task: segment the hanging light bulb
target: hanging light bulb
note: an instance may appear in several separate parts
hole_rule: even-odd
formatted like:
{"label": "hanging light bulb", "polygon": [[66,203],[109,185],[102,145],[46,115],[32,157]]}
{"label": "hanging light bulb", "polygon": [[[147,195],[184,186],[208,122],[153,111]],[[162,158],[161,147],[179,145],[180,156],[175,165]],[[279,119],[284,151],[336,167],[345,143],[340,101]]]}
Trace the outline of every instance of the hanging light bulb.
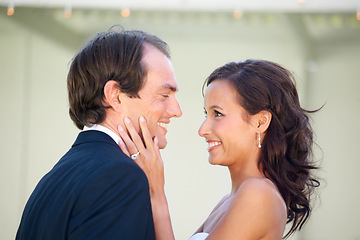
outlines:
{"label": "hanging light bulb", "polygon": [[131,12],[130,13],[130,9],[128,8],[123,9],[121,11],[121,15],[126,18],[127,17],[129,17]]}
{"label": "hanging light bulb", "polygon": [[298,3],[301,4],[305,2],[307,0],[298,0]]}
{"label": "hanging light bulb", "polygon": [[7,11],[7,15],[10,16],[12,16],[14,13],[14,3],[12,2],[10,3],[9,3]]}
{"label": "hanging light bulb", "polygon": [[67,19],[72,17],[72,7],[70,5],[66,5],[68,6],[65,6],[64,11],[64,17],[67,18]]}
{"label": "hanging light bulb", "polygon": [[243,14],[243,12],[239,10],[234,10],[233,15],[233,16],[235,19],[239,19],[242,18]]}

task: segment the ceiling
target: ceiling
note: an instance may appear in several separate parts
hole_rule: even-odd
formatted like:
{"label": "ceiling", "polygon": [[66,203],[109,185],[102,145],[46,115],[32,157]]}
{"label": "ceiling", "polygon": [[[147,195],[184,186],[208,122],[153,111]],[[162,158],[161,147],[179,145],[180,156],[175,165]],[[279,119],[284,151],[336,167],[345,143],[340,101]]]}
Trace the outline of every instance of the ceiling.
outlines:
{"label": "ceiling", "polygon": [[100,0],[30,0],[0,0],[0,5],[5,6],[13,6],[42,7],[46,8],[53,7],[91,8],[105,8],[109,9],[120,8],[129,8],[141,10],[169,10],[186,11],[190,10],[201,11],[227,11],[237,9],[245,11],[270,11],[303,12],[354,12],[360,9],[360,0],[246,0],[164,0]]}
{"label": "ceiling", "polygon": [[[355,18],[360,5],[360,0],[343,0],[339,1],[327,0],[252,0],[245,1],[235,0],[127,0],[120,1],[116,0],[24,0],[0,0],[0,19],[5,18],[51,39],[60,44],[76,49],[80,46],[91,36],[98,31],[102,31],[115,23],[119,23],[130,27],[135,26],[150,27],[159,26],[166,31],[188,31],[198,31],[217,27],[216,31],[226,31],[230,32],[240,27],[250,29],[258,25],[269,26],[279,24],[301,44],[311,59],[314,46],[320,43],[343,42],[360,43],[360,19]],[[128,7],[132,13],[127,17],[122,16],[120,11]],[[13,16],[5,16],[10,6],[16,8]],[[71,9],[71,18],[64,17],[64,13]],[[235,17],[234,11],[241,14]]]}

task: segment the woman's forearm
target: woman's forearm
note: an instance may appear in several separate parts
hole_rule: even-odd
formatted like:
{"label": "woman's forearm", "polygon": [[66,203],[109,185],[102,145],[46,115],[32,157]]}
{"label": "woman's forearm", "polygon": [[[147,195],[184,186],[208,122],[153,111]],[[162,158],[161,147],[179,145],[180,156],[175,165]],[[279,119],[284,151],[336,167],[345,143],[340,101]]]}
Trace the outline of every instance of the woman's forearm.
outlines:
{"label": "woman's forearm", "polygon": [[153,216],[155,228],[156,238],[158,240],[173,240],[175,239],[172,227],[170,215],[167,201],[166,196],[164,191],[163,191],[159,193],[151,193],[151,200]]}

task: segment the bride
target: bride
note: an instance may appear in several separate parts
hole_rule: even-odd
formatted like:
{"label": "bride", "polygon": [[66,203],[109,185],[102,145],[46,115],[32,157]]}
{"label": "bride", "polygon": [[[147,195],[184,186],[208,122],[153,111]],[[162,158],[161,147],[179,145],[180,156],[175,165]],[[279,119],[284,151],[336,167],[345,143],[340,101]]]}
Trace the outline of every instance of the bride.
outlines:
{"label": "bride", "polygon": [[[227,166],[230,173],[232,185],[231,192],[217,204],[209,216],[190,239],[210,239],[277,240],[288,237],[303,226],[308,219],[311,211],[310,197],[314,189],[321,184],[313,177],[312,171],[317,169],[311,158],[313,134],[309,121],[308,114],[314,112],[303,109],[300,105],[294,79],[290,72],[277,64],[262,60],[247,60],[243,62],[230,62],[215,70],[204,83],[204,106],[206,118],[197,133],[208,142],[209,164]],[[149,179],[151,202],[157,239],[174,239],[164,187],[164,172],[162,159],[159,151],[157,138],[152,136],[147,127],[146,120],[140,116],[141,138],[132,123],[125,123],[128,132],[119,131],[124,142],[119,147],[129,156],[140,151],[135,161],[144,171]],[[291,224],[288,232],[284,235],[285,228],[287,223]]]}

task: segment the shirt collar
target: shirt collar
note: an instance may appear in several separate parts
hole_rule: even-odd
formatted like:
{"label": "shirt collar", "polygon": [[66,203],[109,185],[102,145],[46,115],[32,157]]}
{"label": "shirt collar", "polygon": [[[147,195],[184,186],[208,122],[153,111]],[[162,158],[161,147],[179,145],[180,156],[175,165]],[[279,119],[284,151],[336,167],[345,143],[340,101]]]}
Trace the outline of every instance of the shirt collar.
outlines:
{"label": "shirt collar", "polygon": [[94,124],[89,127],[85,126],[84,127],[82,131],[95,130],[103,132],[111,137],[115,142],[117,144],[119,143],[120,137],[118,135],[108,128],[98,124]]}

